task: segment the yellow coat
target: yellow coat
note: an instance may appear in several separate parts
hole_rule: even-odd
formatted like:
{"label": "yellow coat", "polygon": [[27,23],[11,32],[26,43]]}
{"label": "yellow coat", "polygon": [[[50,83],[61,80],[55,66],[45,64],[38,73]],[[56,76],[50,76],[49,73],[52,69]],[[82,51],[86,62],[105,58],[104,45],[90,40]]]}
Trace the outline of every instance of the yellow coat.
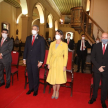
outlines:
{"label": "yellow coat", "polygon": [[68,47],[67,43],[65,43],[61,41],[57,48],[55,48],[56,44],[56,41],[55,41],[53,42],[52,42],[50,46],[47,60],[47,64],[51,65],[50,66],[49,72],[47,78],[47,82],[53,85],[57,84],[61,84],[66,83],[67,79],[66,74],[66,70],[64,73],[63,71],[63,67],[66,66],[67,66],[68,54]]}

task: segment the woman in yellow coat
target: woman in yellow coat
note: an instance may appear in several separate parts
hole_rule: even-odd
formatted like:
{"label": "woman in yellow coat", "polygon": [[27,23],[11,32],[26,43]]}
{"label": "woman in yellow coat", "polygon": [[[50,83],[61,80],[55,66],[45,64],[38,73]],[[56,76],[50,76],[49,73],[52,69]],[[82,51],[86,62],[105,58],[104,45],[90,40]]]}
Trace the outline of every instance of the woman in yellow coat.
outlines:
{"label": "woman in yellow coat", "polygon": [[60,84],[62,84],[66,83],[67,79],[66,74],[66,69],[68,57],[68,46],[66,42],[65,44],[62,40],[63,36],[63,32],[61,30],[57,30],[56,33],[55,37],[56,39],[55,41],[50,44],[49,52],[48,55],[47,62],[49,70],[48,76],[47,78],[47,82],[52,85],[53,85],[53,91],[52,100],[53,98],[58,99],[59,95],[59,92]]}

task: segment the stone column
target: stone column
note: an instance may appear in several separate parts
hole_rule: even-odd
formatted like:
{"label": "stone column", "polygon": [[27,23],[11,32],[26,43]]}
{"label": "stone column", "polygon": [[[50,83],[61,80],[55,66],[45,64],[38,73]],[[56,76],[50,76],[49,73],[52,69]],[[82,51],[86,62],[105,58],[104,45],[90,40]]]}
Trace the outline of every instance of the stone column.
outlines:
{"label": "stone column", "polygon": [[26,40],[27,35],[28,37],[28,17],[25,15],[23,15],[22,18],[22,33],[21,38],[22,42],[25,42]]}
{"label": "stone column", "polygon": [[50,36],[52,41],[55,35],[55,31],[54,28],[49,28],[49,38]]}
{"label": "stone column", "polygon": [[43,35],[44,38],[45,36],[45,24],[41,24],[40,22],[39,34],[42,35]]}

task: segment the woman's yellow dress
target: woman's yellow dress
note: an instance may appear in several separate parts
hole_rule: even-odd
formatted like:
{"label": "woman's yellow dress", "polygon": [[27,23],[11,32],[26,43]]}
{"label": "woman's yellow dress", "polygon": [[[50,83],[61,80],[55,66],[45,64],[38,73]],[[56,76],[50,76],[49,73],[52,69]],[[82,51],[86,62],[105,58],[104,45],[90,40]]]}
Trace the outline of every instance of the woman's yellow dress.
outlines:
{"label": "woman's yellow dress", "polygon": [[66,74],[66,70],[64,73],[63,68],[65,66],[67,66],[68,54],[68,47],[67,43],[65,43],[61,41],[57,48],[55,48],[56,44],[56,41],[55,41],[51,43],[50,46],[47,60],[47,64],[51,65],[50,66],[49,72],[47,78],[47,82],[53,85],[57,84],[61,84],[66,83],[67,79]]}

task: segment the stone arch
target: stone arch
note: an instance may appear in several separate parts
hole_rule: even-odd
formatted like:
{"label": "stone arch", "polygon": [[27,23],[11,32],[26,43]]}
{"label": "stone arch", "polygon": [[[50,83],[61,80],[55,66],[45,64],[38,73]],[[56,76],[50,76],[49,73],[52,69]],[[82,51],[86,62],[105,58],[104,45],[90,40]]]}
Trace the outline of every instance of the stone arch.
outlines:
{"label": "stone arch", "polygon": [[40,18],[40,22],[42,25],[45,21],[44,16],[44,10],[43,6],[39,3],[38,3],[34,6],[36,6],[39,13]]}
{"label": "stone arch", "polygon": [[53,26],[53,18],[52,14],[49,14],[48,16],[49,24],[49,28],[52,28]]}
{"label": "stone arch", "polygon": [[34,23],[34,22],[39,19],[41,18],[37,18],[32,21],[32,27]]}
{"label": "stone arch", "polygon": [[20,0],[21,5],[20,3],[22,10],[22,14],[26,15],[27,13],[28,15],[28,9],[26,0]]}
{"label": "stone arch", "polygon": [[20,19],[23,14],[21,13],[18,17],[16,23],[18,24]]}

